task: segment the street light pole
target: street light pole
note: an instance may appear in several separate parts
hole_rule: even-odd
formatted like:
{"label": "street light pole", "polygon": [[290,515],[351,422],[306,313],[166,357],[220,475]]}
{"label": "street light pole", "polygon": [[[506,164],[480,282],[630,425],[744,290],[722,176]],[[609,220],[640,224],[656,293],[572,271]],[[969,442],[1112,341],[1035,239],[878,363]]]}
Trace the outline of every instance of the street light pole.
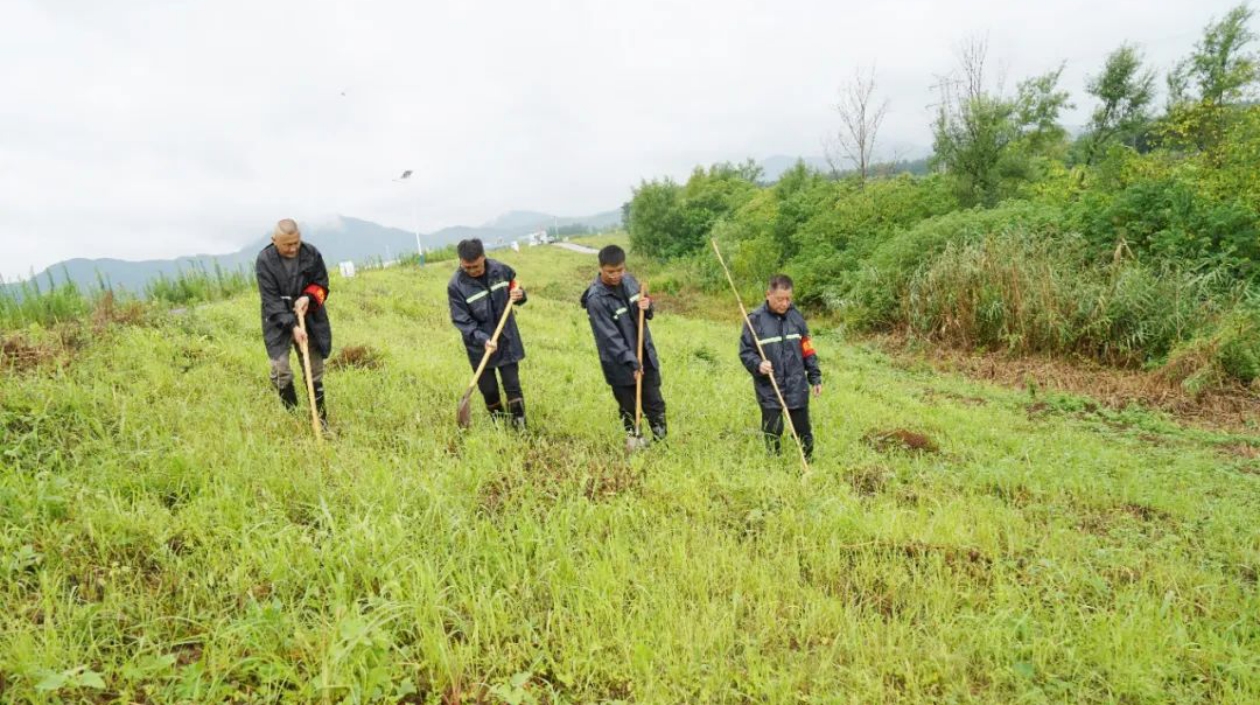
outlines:
{"label": "street light pole", "polygon": [[[425,254],[421,243],[420,230],[418,211],[418,198],[412,200],[413,222],[415,229],[415,235],[419,265],[423,267],[425,263]],[[408,180],[412,175],[413,171],[409,169],[403,172],[400,177],[392,180],[393,182],[402,183]]]}

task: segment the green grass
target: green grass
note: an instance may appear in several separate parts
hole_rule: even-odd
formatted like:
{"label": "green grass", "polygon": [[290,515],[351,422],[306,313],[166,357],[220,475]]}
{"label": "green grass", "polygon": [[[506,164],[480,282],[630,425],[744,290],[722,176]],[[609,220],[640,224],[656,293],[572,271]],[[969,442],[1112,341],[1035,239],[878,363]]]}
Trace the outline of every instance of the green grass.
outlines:
{"label": "green grass", "polygon": [[115,290],[98,272],[98,283],[86,291],[71,280],[66,273],[59,282],[50,271],[44,282],[34,279],[6,285],[0,280],[0,333],[19,330],[79,323],[93,315],[111,317],[116,304],[139,306],[139,301],[146,300],[167,307],[182,307],[229,298],[255,289],[256,285],[252,270],[226,270],[216,263],[212,269],[201,263],[181,270],[171,278],[161,274],[145,286],[143,300],[122,289]]}
{"label": "green grass", "polygon": [[15,329],[33,325],[44,326],[81,319],[92,309],[92,294],[86,294],[66,276],[59,283],[50,271],[45,281],[34,278],[17,283],[8,284],[0,281],[0,330]]}
{"label": "green grass", "polygon": [[[685,301],[665,302],[655,324],[673,433],[670,442],[625,460],[613,399],[603,382],[577,296],[594,272],[593,258],[553,247],[501,253],[533,296],[519,316],[529,355],[522,369],[533,432],[523,437],[491,426],[480,409],[470,433],[455,431],[455,404],[471,373],[444,305],[450,267],[394,268],[334,282],[330,303],[336,346],[369,345],[381,354],[381,368],[330,370],[326,381],[337,440],[318,448],[303,414],[285,414],[270,388],[252,293],[142,325],[117,327],[63,365],[0,378],[0,695],[5,702],[387,702],[1252,703],[1260,701],[1260,474],[1239,448],[1255,440],[1187,430],[1147,412],[1102,413],[1078,399],[1054,398],[1030,411],[1027,395],[893,364],[877,351],[817,331],[827,390],[815,409],[820,458],[805,478],[790,455],[770,460],[761,450],[751,385],[736,358],[737,323],[676,314]],[[940,452],[917,455],[866,443],[867,434],[902,428],[930,435]]]}
{"label": "green grass", "polygon": [[256,288],[256,282],[252,269],[225,270],[216,262],[212,270],[203,264],[180,270],[177,275],[169,278],[162,275],[145,286],[146,298],[178,306],[184,306],[227,298]]}

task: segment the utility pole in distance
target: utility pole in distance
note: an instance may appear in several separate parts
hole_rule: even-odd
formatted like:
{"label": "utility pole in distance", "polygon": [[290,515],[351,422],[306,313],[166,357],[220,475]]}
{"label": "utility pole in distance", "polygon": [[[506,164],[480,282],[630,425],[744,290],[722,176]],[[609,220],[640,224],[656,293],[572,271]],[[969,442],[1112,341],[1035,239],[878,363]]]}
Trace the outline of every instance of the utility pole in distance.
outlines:
{"label": "utility pole in distance", "polygon": [[[421,242],[418,214],[418,199],[412,201],[414,231],[419,261],[419,265],[423,267],[425,263],[425,254]],[[410,179],[414,171],[409,169],[403,172],[400,177],[391,180],[396,183],[403,183]]]}

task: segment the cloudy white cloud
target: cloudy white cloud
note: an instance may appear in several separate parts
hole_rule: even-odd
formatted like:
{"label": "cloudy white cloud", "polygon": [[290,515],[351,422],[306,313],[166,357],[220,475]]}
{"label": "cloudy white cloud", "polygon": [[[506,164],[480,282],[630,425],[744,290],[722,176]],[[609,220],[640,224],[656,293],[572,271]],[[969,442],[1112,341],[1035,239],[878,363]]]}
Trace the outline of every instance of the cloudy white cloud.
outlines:
{"label": "cloudy white cloud", "polygon": [[[231,250],[260,235],[277,217],[320,218],[339,212],[411,229],[416,205],[422,230],[487,220],[516,207],[576,215],[618,207],[641,177],[685,174],[697,163],[781,154],[815,154],[836,122],[832,109],[838,85],[859,66],[877,65],[881,90],[892,102],[884,133],[887,143],[928,144],[932,77],[950,70],[957,44],[968,36],[988,34],[992,59],[1013,80],[1068,62],[1064,80],[1080,107],[1066,121],[1085,122],[1084,80],[1122,40],[1142,44],[1152,64],[1162,69],[1189,51],[1204,24],[1234,4],[1220,0],[1032,3],[901,0],[879,3],[800,0],[661,2],[383,2],[0,0],[0,93],[0,274],[11,278],[69,256],[141,258]],[[411,184],[390,183],[407,167],[416,171]]]}

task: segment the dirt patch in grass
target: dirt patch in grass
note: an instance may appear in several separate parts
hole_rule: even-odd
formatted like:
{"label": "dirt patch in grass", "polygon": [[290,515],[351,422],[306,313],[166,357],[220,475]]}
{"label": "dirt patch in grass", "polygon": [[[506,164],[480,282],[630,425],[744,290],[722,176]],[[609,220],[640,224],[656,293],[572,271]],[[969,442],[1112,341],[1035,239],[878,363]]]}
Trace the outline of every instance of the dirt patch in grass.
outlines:
{"label": "dirt patch in grass", "polygon": [[883,549],[898,552],[912,561],[921,561],[932,555],[940,556],[945,565],[968,573],[987,572],[994,560],[977,548],[932,544],[913,541],[900,544],[886,544]]}
{"label": "dirt patch in grass", "polygon": [[125,325],[134,326],[146,324],[149,320],[149,310],[145,303],[140,301],[127,301],[119,303],[112,291],[106,291],[96,302],[92,312],[92,328],[98,334],[113,325]]}
{"label": "dirt patch in grass", "polygon": [[1126,503],[1120,506],[1120,509],[1145,522],[1156,521],[1168,521],[1172,516],[1160,509],[1135,503]]}
{"label": "dirt patch in grass", "polygon": [[912,508],[916,508],[927,505],[931,500],[927,493],[917,488],[912,484],[903,484],[896,487],[893,493],[893,500],[898,506]]}
{"label": "dirt patch in grass", "polygon": [[[1151,372],[1106,367],[1085,359],[1059,359],[1042,356],[1013,356],[1005,352],[983,352],[965,351],[938,345],[924,345],[902,332],[869,337],[871,341],[903,366],[910,366],[925,360],[938,371],[961,374],[1015,388],[1034,388],[1071,393],[1092,398],[1102,405],[1117,410],[1136,404],[1168,413],[1187,423],[1203,427],[1255,433],[1254,420],[1260,417],[1260,389],[1236,385],[1194,393],[1167,376]],[[1040,412],[1030,406],[1030,415]]]}
{"label": "dirt patch in grass", "polygon": [[383,364],[383,356],[378,350],[365,345],[343,347],[329,363],[329,367],[334,370],[355,369],[379,369]]}
{"label": "dirt patch in grass", "polygon": [[896,475],[886,467],[879,465],[861,467],[848,474],[846,478],[855,493],[861,496],[873,496],[881,493]]}
{"label": "dirt patch in grass", "polygon": [[111,292],[106,292],[95,305],[89,318],[56,323],[35,339],[23,332],[0,333],[0,370],[23,373],[50,366],[63,365],[76,354],[109,333],[112,327],[130,325],[144,325],[150,322],[148,307],[142,302],[132,301],[118,303]]}
{"label": "dirt patch in grass", "polygon": [[[1246,443],[1237,443],[1220,446],[1218,451],[1228,458],[1234,459],[1251,460],[1260,461],[1260,446]],[[1243,471],[1252,474],[1260,474],[1260,462],[1252,464],[1247,464],[1242,466]]]}
{"label": "dirt patch in grass", "polygon": [[1031,420],[1035,420],[1043,417],[1051,413],[1052,409],[1048,403],[1044,402],[1036,402],[1026,406],[1026,410],[1027,418]]}
{"label": "dirt patch in grass", "polygon": [[924,434],[902,429],[896,429],[885,431],[870,431],[863,437],[863,441],[876,450],[882,453],[897,452],[905,452],[913,454],[935,453],[939,452],[939,447],[933,439]]}
{"label": "dirt patch in grass", "polygon": [[546,506],[552,505],[565,496],[577,492],[591,502],[605,501],[638,489],[643,476],[624,458],[591,458],[584,454],[577,439],[559,436],[554,438],[532,437],[521,455],[521,468],[506,467],[483,485],[479,493],[481,509],[492,517],[498,515],[507,507],[529,498]]}
{"label": "dirt patch in grass", "polygon": [[104,599],[104,592],[107,582],[107,571],[100,567],[88,565],[81,573],[72,573],[66,577],[66,585],[73,593],[76,600],[81,604],[98,603]]}
{"label": "dirt patch in grass", "polygon": [[34,343],[21,334],[9,334],[0,339],[0,368],[23,372],[33,370],[42,366],[56,362],[60,357],[61,352],[58,348],[48,344]]}
{"label": "dirt patch in grass", "polygon": [[1151,433],[1142,433],[1137,437],[1143,442],[1155,446],[1165,446],[1169,445],[1171,441],[1167,436]]}
{"label": "dirt patch in grass", "polygon": [[167,539],[166,546],[171,553],[176,556],[185,556],[191,549],[190,542],[185,539],[182,534],[176,534]]}
{"label": "dirt patch in grass", "polygon": [[451,439],[446,442],[445,452],[448,457],[458,458],[462,457],[462,449],[457,439]]}
{"label": "dirt patch in grass", "polygon": [[987,400],[980,397],[970,396],[960,394],[953,392],[928,388],[923,391],[923,399],[929,403],[943,400],[967,407],[976,407],[988,404]]}
{"label": "dirt patch in grass", "polygon": [[987,486],[986,491],[992,496],[997,498],[1007,505],[1018,508],[1027,507],[1034,499],[1033,493],[1025,486],[1005,484],[995,482]]}
{"label": "dirt patch in grass", "polygon": [[586,476],[583,483],[583,494],[588,500],[596,502],[618,496],[635,488],[640,480],[640,474],[627,462],[612,461],[607,463],[601,462],[592,462],[589,466],[589,472]]}
{"label": "dirt patch in grass", "polygon": [[[942,571],[955,575],[975,585],[984,586],[991,582],[997,560],[978,548],[927,543],[913,540],[904,542],[874,540],[869,542],[840,546],[841,562],[825,571],[817,571],[808,561],[801,564],[801,578],[807,583],[862,610],[877,614],[884,620],[897,619],[911,600],[899,586]],[[879,562],[880,568],[876,574],[869,571],[872,558]]]}
{"label": "dirt patch in grass", "polygon": [[1161,509],[1138,503],[1129,502],[1106,507],[1080,507],[1076,525],[1079,530],[1096,536],[1107,537],[1119,531],[1138,531],[1144,534],[1157,534],[1163,532],[1173,517],[1167,512]]}
{"label": "dirt patch in grass", "polygon": [[1240,580],[1254,588],[1260,583],[1260,568],[1254,565],[1245,564],[1236,565],[1236,572]]}
{"label": "dirt patch in grass", "polygon": [[176,657],[176,665],[180,667],[185,667],[193,664],[201,660],[204,650],[203,646],[198,643],[185,643],[174,646],[174,654]]}

